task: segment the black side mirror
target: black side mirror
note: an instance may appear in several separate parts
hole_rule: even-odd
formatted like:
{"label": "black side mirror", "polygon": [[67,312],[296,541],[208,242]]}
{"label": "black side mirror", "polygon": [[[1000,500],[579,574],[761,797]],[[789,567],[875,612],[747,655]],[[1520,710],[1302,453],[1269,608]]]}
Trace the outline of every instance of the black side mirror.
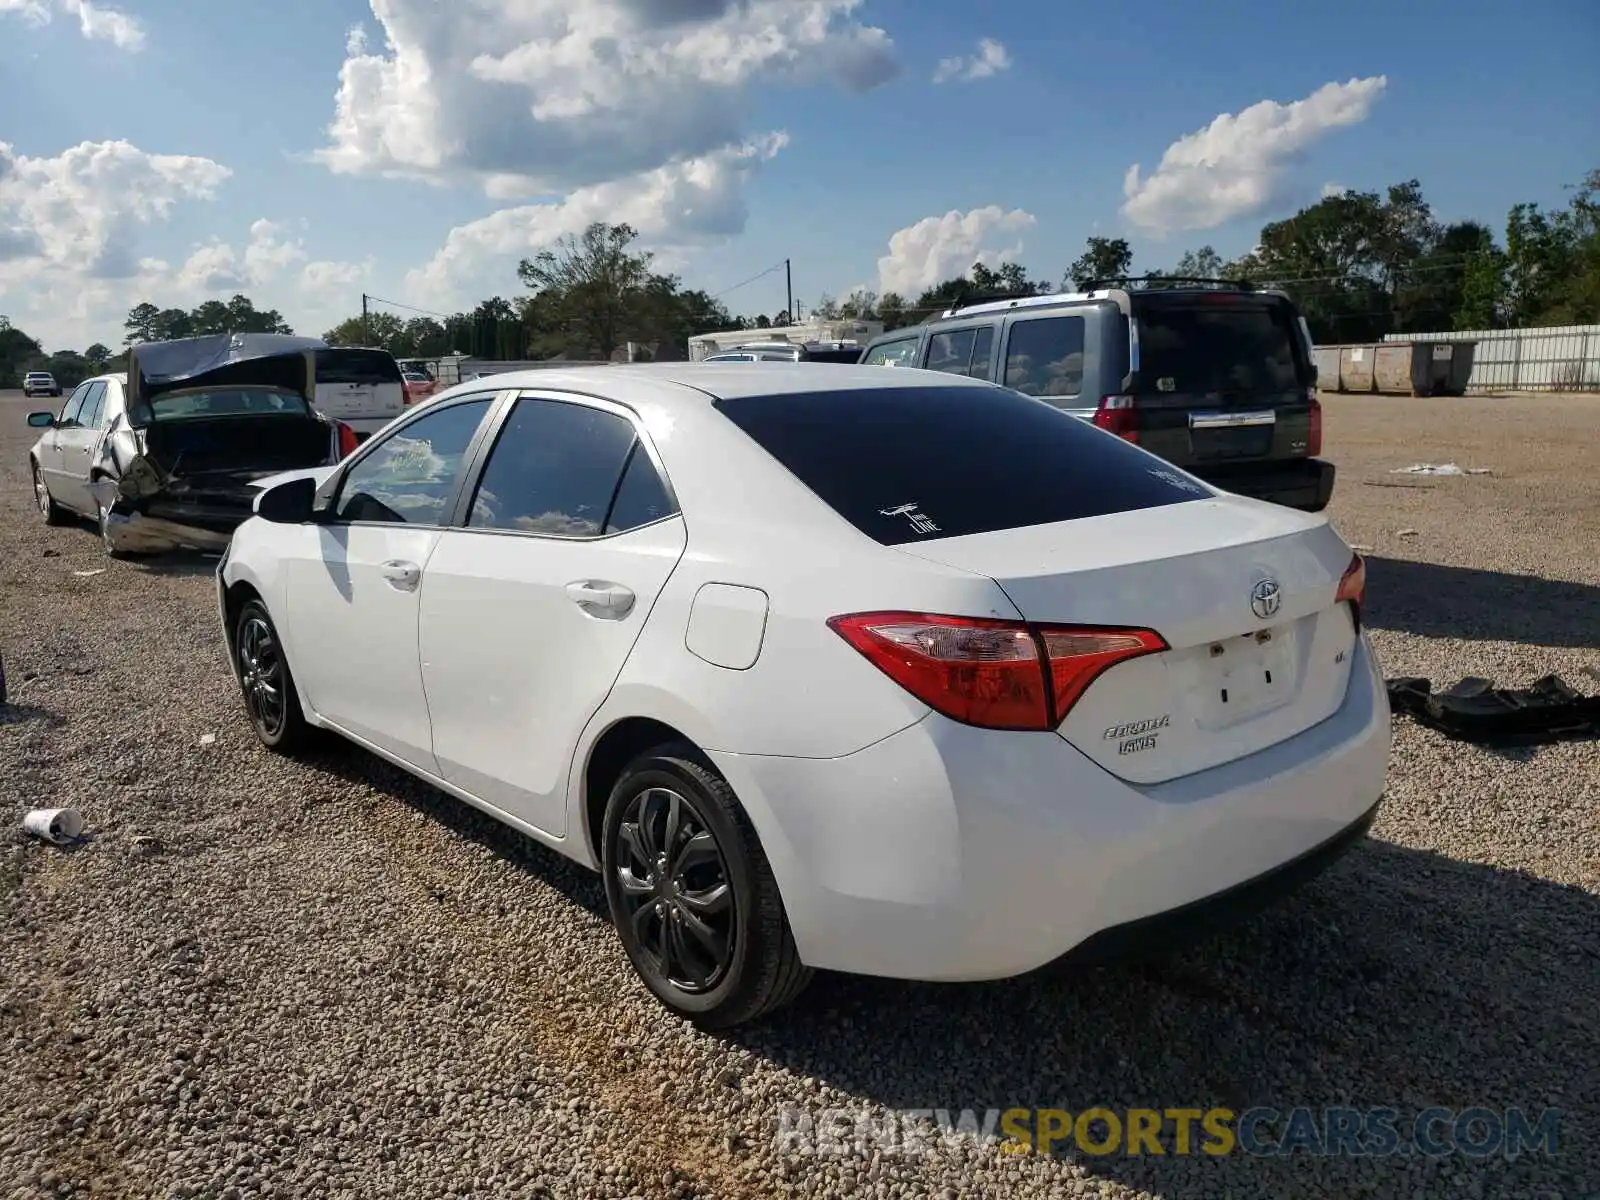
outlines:
{"label": "black side mirror", "polygon": [[264,491],[257,497],[254,507],[255,514],[269,522],[287,524],[301,524],[310,522],[313,518],[313,507],[318,485],[314,479],[302,477],[279,484]]}
{"label": "black side mirror", "polygon": [[28,426],[34,428],[53,428],[56,423],[56,416],[50,412],[33,412],[28,414],[27,419]]}

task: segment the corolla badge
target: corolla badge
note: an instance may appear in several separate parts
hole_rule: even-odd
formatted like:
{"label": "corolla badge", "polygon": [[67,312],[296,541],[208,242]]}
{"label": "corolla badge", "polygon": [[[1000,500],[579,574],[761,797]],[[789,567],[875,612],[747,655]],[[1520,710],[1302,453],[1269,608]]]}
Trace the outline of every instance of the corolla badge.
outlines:
{"label": "corolla badge", "polygon": [[1281,589],[1277,581],[1267,577],[1255,584],[1250,595],[1251,609],[1258,618],[1267,619],[1277,614],[1281,606]]}

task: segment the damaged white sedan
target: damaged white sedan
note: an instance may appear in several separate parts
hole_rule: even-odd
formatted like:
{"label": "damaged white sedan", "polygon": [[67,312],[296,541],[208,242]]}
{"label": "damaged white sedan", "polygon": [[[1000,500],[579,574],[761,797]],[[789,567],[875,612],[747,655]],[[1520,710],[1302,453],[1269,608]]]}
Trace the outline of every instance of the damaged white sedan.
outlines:
{"label": "damaged white sedan", "polygon": [[271,336],[219,335],[140,345],[132,349],[128,374],[106,374],[83,382],[72,393],[59,414],[39,411],[28,416],[29,425],[45,431],[29,452],[36,502],[47,523],[65,524],[80,516],[96,520],[107,554],[156,553],[180,548],[222,549],[236,527],[250,515],[258,479],[284,471],[331,464],[356,447],[356,434],[348,427],[314,411],[315,361],[312,351],[287,350]]}

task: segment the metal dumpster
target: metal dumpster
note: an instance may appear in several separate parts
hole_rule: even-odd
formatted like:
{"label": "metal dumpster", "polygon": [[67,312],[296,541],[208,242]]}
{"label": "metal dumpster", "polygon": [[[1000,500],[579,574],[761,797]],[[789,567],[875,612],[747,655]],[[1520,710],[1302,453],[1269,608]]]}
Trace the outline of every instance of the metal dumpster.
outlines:
{"label": "metal dumpster", "polygon": [[1317,372],[1317,384],[1319,389],[1327,391],[1344,391],[1340,376],[1340,346],[1316,346],[1314,352],[1314,361]]}
{"label": "metal dumpster", "polygon": [[1463,395],[1470,376],[1475,353],[1475,342],[1453,342],[1416,340],[1387,342],[1376,348],[1374,367],[1375,389],[1382,393],[1418,396]]}
{"label": "metal dumpster", "polygon": [[1338,378],[1340,391],[1363,393],[1375,390],[1373,363],[1376,345],[1349,345],[1340,347]]}

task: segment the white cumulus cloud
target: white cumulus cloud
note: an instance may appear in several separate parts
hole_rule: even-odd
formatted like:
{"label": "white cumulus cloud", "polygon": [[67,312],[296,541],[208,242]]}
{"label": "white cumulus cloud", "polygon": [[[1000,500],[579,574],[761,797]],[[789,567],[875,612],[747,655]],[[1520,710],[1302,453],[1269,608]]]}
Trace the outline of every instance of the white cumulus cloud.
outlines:
{"label": "white cumulus cloud", "polygon": [[[78,21],[81,34],[87,39],[108,41],[121,49],[135,52],[145,46],[146,36],[142,24],[135,18],[119,10],[95,4],[88,0],[54,0],[53,7]],[[52,5],[44,0],[0,0],[0,13],[14,13],[35,26],[49,23],[53,16]]]}
{"label": "white cumulus cloud", "polygon": [[703,157],[742,139],[746,96],[752,85],[831,79],[852,90],[866,90],[891,78],[897,69],[887,33],[853,19],[862,0],[507,0],[464,0],[449,6],[433,0],[370,0],[384,43],[378,48],[359,30],[349,36],[327,145],[316,156],[337,173],[391,174],[488,184],[499,197],[564,192]]}
{"label": "white cumulus cloud", "polygon": [[977,53],[967,56],[956,56],[942,59],[937,66],[933,76],[933,83],[940,84],[950,82],[969,82],[989,78],[1009,69],[1013,63],[1004,44],[993,38],[983,38],[978,42]]}
{"label": "white cumulus cloud", "polygon": [[992,267],[1019,258],[1023,246],[1018,236],[1036,224],[1035,216],[1021,209],[1005,210],[996,204],[964,212],[952,210],[940,216],[929,216],[890,235],[887,254],[878,259],[879,289],[882,293],[894,292],[910,298],[944,280],[966,274],[976,262]]}
{"label": "white cumulus cloud", "polygon": [[200,301],[245,290],[260,307],[279,307],[291,321],[324,328],[352,309],[349,288],[371,270],[371,264],[311,260],[300,238],[291,236],[285,224],[265,219],[254,222],[237,246],[217,238],[199,244],[176,266],[141,253],[139,242],[143,229],[169,222],[183,205],[211,201],[232,174],[227,166],[200,156],[151,154],[125,141],[85,142],[51,157],[18,155],[9,144],[0,143],[0,313],[51,349],[81,348],[93,341],[117,344],[127,310],[144,299],[163,307],[192,307]]}
{"label": "white cumulus cloud", "polygon": [[670,265],[677,253],[732,237],[743,230],[747,214],[742,191],[749,176],[784,147],[788,135],[778,132],[724,147],[702,156],[673,162],[629,178],[579,188],[561,200],[506,208],[452,230],[429,262],[407,274],[406,293],[420,306],[442,311],[517,287],[514,268],[521,257],[530,257],[565,235],[579,233],[592,222],[627,223],[639,232],[642,246],[664,255],[663,265]]}
{"label": "white cumulus cloud", "polygon": [[1222,113],[1203,128],[1182,137],[1168,147],[1154,172],[1144,176],[1138,163],[1129,168],[1124,183],[1123,216],[1138,227],[1159,235],[1214,227],[1232,219],[1258,213],[1276,201],[1287,168],[1294,159],[1332,131],[1365,121],[1386,87],[1385,75],[1327,83],[1306,97],[1287,104],[1265,99],[1236,113]]}

